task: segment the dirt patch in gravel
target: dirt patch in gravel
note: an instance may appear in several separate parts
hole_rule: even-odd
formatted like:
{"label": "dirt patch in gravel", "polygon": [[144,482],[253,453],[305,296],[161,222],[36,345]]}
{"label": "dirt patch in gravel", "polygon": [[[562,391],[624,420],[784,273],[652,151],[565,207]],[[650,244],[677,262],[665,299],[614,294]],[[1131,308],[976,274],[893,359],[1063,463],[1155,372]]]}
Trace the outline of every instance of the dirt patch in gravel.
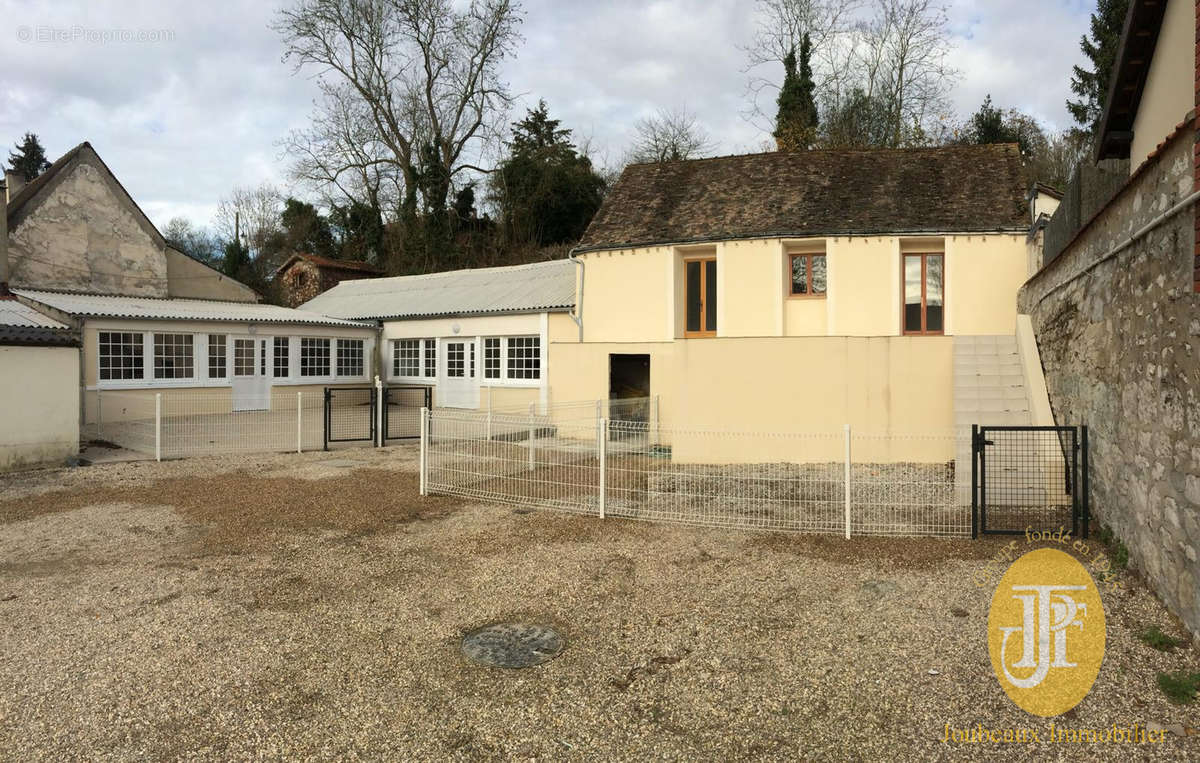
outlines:
{"label": "dirt patch in gravel", "polygon": [[123,503],[171,506],[190,521],[208,526],[205,542],[213,548],[246,549],[258,544],[262,535],[303,528],[358,533],[372,532],[408,521],[440,517],[456,503],[440,497],[420,497],[416,473],[364,468],[343,470],[338,476],[318,480],[255,476],[245,472],[230,472],[207,476],[170,477],[145,484],[116,487],[73,488],[0,501],[0,523],[27,520],[44,515],[75,511],[88,506]]}

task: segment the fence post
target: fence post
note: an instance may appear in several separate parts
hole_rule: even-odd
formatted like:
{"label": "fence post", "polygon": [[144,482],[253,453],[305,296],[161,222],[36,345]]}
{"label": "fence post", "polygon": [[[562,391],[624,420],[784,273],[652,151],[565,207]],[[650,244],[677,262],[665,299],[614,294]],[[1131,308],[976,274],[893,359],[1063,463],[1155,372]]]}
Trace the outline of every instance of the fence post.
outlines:
{"label": "fence post", "polygon": [[376,421],[376,447],[382,447],[385,440],[385,435],[383,431],[383,407],[385,403],[383,396],[383,385],[380,376],[375,375],[375,389],[376,407],[375,411]]}
{"label": "fence post", "polygon": [[528,471],[532,473],[535,469],[535,449],[534,444],[535,428],[533,414],[529,415],[528,436],[527,442],[528,448]]}
{"label": "fence post", "polygon": [[428,495],[427,482],[428,454],[429,409],[426,405],[421,408],[420,421],[420,447],[419,464],[420,484],[419,491],[420,495],[424,496]]}
{"label": "fence post", "polygon": [[845,436],[844,492],[844,508],[845,538],[850,540],[851,534],[851,426],[847,423],[844,428]]}
{"label": "fence post", "polygon": [[301,392],[297,392],[297,453],[302,453],[302,447],[303,443],[302,434],[302,407],[303,393]]}
{"label": "fence post", "polygon": [[103,420],[101,390],[97,386],[96,393],[96,439],[103,440]]}
{"label": "fence post", "polygon": [[608,434],[608,421],[602,418],[599,424],[599,449],[598,453],[599,467],[599,518],[604,519],[606,515],[606,494],[607,472],[606,457]]}
{"label": "fence post", "polygon": [[162,393],[155,393],[155,461],[161,461],[161,415]]}

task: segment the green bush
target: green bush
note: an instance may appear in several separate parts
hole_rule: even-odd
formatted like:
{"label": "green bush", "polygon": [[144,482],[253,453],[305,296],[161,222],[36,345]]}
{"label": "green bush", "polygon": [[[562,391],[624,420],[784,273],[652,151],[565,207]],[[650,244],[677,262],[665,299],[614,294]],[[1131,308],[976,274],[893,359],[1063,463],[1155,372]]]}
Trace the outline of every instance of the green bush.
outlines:
{"label": "green bush", "polygon": [[1160,651],[1169,651],[1180,645],[1181,641],[1163,632],[1158,626],[1154,625],[1142,630],[1138,635],[1139,639],[1149,646]]}
{"label": "green bush", "polygon": [[1189,704],[1195,699],[1200,688],[1200,673],[1187,673],[1183,671],[1177,671],[1173,673],[1159,673],[1157,677],[1159,687],[1172,704]]}

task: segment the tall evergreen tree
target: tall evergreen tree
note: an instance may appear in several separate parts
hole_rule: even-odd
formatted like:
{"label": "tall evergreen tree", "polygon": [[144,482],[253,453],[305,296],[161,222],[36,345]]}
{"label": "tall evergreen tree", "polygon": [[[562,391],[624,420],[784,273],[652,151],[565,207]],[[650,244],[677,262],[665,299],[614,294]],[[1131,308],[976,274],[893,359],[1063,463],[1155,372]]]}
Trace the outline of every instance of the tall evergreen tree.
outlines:
{"label": "tall evergreen tree", "polygon": [[798,68],[795,52],[790,50],[784,61],[785,78],[778,97],[778,108],[774,135],[779,151],[807,150],[815,141],[818,122],[818,114],[814,97],[815,85],[812,77],[811,60],[811,41],[806,33],[802,38]]}
{"label": "tall evergreen tree", "polygon": [[17,149],[9,153],[9,163],[10,169],[23,177],[26,182],[32,181],[50,166],[50,162],[46,158],[45,151],[36,135],[27,131]]}
{"label": "tall evergreen tree", "polygon": [[1082,51],[1092,63],[1091,72],[1075,65],[1070,88],[1080,98],[1076,101],[1068,100],[1066,105],[1072,116],[1085,132],[1094,135],[1102,115],[1108,93],[1120,38],[1129,6],[1129,0],[1097,0],[1097,8],[1090,18],[1091,37],[1083,36],[1080,43]]}

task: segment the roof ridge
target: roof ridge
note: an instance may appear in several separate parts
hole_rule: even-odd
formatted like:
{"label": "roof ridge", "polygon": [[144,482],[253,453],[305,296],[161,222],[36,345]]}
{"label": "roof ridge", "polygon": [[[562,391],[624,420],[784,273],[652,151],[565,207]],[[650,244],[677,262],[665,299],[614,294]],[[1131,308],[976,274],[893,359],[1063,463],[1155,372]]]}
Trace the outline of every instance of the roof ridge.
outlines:
{"label": "roof ridge", "polygon": [[948,144],[936,146],[834,148],[818,148],[799,151],[762,151],[725,154],[714,156],[658,161],[634,162],[626,165],[626,169],[633,167],[645,167],[709,162],[741,158],[784,156],[799,156],[810,155],[908,153],[974,150],[994,150],[1007,147],[1019,147],[1018,142],[995,142],[982,144]]}

